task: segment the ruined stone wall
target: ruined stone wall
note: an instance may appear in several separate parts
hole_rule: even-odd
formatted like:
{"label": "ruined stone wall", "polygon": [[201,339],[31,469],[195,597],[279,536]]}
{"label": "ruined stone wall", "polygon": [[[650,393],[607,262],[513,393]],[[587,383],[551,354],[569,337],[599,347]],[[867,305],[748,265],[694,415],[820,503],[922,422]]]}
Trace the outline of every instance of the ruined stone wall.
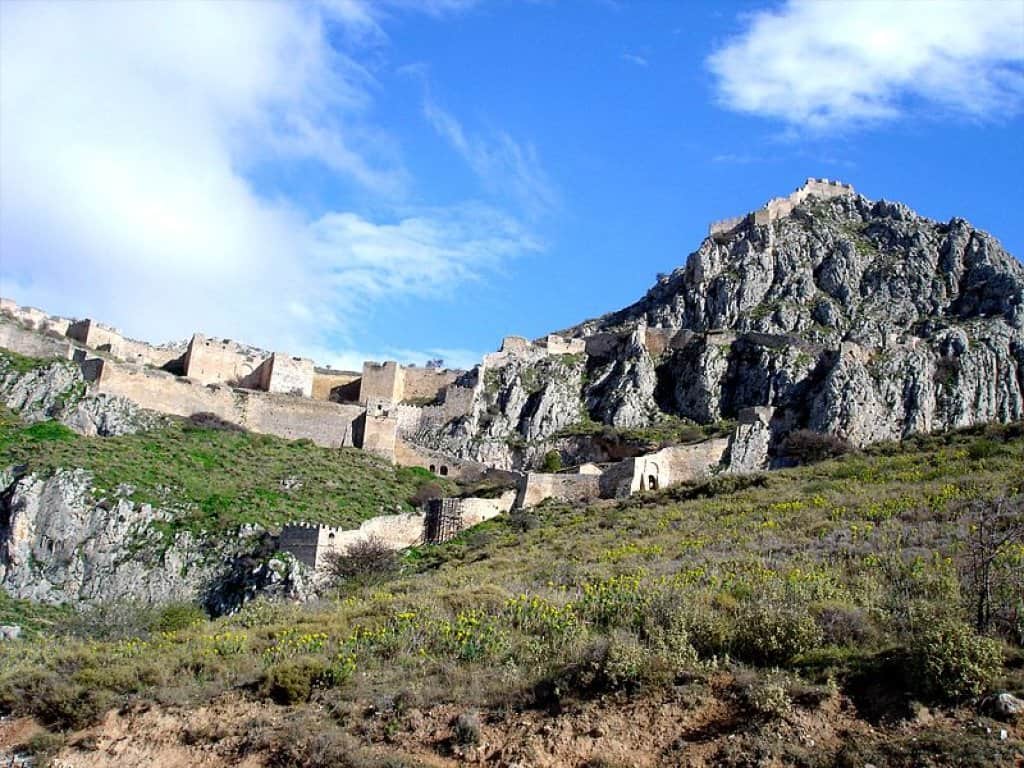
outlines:
{"label": "ruined stone wall", "polygon": [[751,214],[722,220],[712,223],[709,228],[709,234],[713,236],[731,231],[751,215],[755,225],[765,225],[776,219],[787,216],[801,203],[812,195],[825,199],[854,194],[853,185],[821,178],[808,178],[803,185],[787,196],[772,198],[763,206]]}
{"label": "ruined stone wall", "polygon": [[131,367],[104,361],[95,385],[98,392],[126,397],[144,408],[185,417],[205,411],[256,432],[270,434],[289,439],[308,439],[321,446],[328,447],[352,446],[356,444],[354,422],[365,412],[361,407],[303,399],[279,394],[233,389],[226,386],[212,385],[202,386],[190,380],[147,368]]}
{"label": "ruined stone wall", "polygon": [[184,360],[184,375],[204,384],[223,383],[242,380],[252,375],[264,362],[265,356],[248,353],[232,340],[220,340],[208,338],[200,334],[195,334],[190,341]]}
{"label": "ruined stone wall", "polygon": [[401,394],[404,390],[403,369],[397,362],[389,361],[384,363],[364,362],[360,385],[359,403],[365,405],[375,399],[396,402],[402,399]]}
{"label": "ruined stone wall", "polygon": [[661,356],[668,350],[680,349],[686,346],[693,337],[693,332],[676,328],[657,328],[645,327],[644,342],[648,352],[654,358]]}
{"label": "ruined stone wall", "polygon": [[709,477],[715,468],[721,466],[730,445],[730,438],[717,438],[691,445],[670,446],[653,453],[624,460],[606,469],[600,479],[602,496],[608,498],[622,498],[638,492],[663,489],[685,482],[697,481]]}
{"label": "ruined stone wall", "polygon": [[390,461],[396,461],[396,446],[398,426],[397,419],[390,413],[381,414],[373,413],[368,410],[365,414],[361,426],[361,438],[360,443],[363,450]]}
{"label": "ruined stone wall", "polygon": [[[352,384],[359,382],[361,374],[357,372],[329,370],[331,369],[314,368],[311,397],[316,400],[337,402],[344,399],[343,391]],[[353,400],[358,402],[358,385],[357,383]]]}
{"label": "ruined stone wall", "polygon": [[12,300],[0,296],[0,312],[16,320],[20,321],[29,327],[43,332],[50,331],[63,336],[73,321],[67,318],[51,315],[35,307],[21,306]]}
{"label": "ruined stone wall", "polygon": [[512,508],[517,495],[515,491],[508,491],[498,498],[492,499],[473,497],[456,499],[456,508],[461,515],[464,527],[471,527],[501,514],[507,514]]}
{"label": "ruined stone wall", "polygon": [[289,439],[308,439],[320,446],[333,448],[357,446],[355,421],[363,416],[365,410],[357,405],[347,405],[299,398],[274,393],[252,392],[233,390],[232,395],[241,401],[239,407],[243,414],[241,424],[252,431],[275,435]]}
{"label": "ruined stone wall", "polygon": [[316,568],[321,526],[296,524],[283,526],[278,541],[278,550],[292,554],[300,562],[311,568]]}
{"label": "ruined stone wall", "polygon": [[265,380],[261,382],[261,389],[266,392],[299,395],[307,398],[312,397],[314,374],[314,366],[312,360],[279,353],[274,353],[269,359],[265,368]]}
{"label": "ruined stone wall", "polygon": [[278,542],[279,550],[288,552],[310,567],[321,568],[328,562],[332,553],[342,554],[352,545],[372,538],[395,550],[407,548],[418,544],[422,539],[425,516],[419,512],[377,516],[365,521],[358,528],[345,530],[334,527],[303,524],[291,524],[283,527]]}
{"label": "ruined stone wall", "polygon": [[76,350],[76,346],[66,339],[53,338],[28,329],[16,322],[0,318],[0,347],[25,356],[47,359],[51,358],[72,359]]}
{"label": "ruined stone wall", "polygon": [[556,334],[549,334],[546,339],[546,346],[548,353],[552,355],[563,354],[581,354],[585,352],[586,344],[585,340],[577,338],[572,339],[568,339]]}
{"label": "ruined stone wall", "polygon": [[549,498],[573,502],[597,499],[600,495],[600,476],[585,474],[554,474],[529,472],[521,484],[514,506],[521,508],[528,508],[534,506]]}
{"label": "ruined stone wall", "polygon": [[441,426],[472,411],[474,392],[473,388],[450,385],[443,393],[443,402],[437,405],[419,406],[401,403],[391,406],[390,411],[397,418],[399,435],[412,439],[421,429]]}
{"label": "ruined stone wall", "polygon": [[439,476],[443,476],[462,481],[476,481],[483,477],[487,470],[486,465],[476,462],[450,457],[438,452],[418,446],[403,439],[399,436],[395,441],[394,450],[394,459],[396,464],[409,467],[414,466],[424,468]]}
{"label": "ruined stone wall", "polygon": [[453,384],[465,371],[442,369],[432,369],[416,367],[403,367],[403,387],[396,400],[419,400],[439,398],[446,387]]}

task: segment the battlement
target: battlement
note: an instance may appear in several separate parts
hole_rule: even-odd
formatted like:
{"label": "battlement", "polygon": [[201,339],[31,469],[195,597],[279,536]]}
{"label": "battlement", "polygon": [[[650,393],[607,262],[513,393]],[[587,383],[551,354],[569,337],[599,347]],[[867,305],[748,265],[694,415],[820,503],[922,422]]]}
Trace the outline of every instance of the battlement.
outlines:
{"label": "battlement", "polygon": [[765,225],[779,218],[787,216],[800,204],[811,196],[827,199],[856,194],[851,184],[824,178],[809,178],[788,196],[772,198],[759,209],[751,213],[714,222],[709,227],[709,235],[713,236],[730,232],[750,218],[757,225]]}

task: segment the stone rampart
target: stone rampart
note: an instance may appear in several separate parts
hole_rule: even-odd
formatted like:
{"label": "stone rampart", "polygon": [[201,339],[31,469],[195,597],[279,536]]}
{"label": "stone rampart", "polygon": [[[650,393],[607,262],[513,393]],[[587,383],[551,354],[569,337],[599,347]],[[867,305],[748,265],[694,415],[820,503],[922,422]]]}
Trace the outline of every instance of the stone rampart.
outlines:
{"label": "stone rampart", "polygon": [[669,350],[680,349],[686,346],[693,337],[693,332],[676,328],[658,328],[646,327],[644,334],[644,343],[650,356],[655,358],[659,357]]}
{"label": "stone rampart", "polygon": [[708,229],[711,236],[730,232],[751,216],[755,225],[766,225],[772,221],[787,216],[800,204],[812,196],[826,199],[855,194],[852,185],[823,178],[808,178],[803,185],[787,196],[772,198],[763,206],[751,214],[722,220],[712,223]]}
{"label": "stone rampart", "polygon": [[456,370],[410,367],[403,367],[403,386],[396,399],[409,401],[414,400],[431,400],[440,398],[445,388],[453,384],[465,372]]}
{"label": "stone rampart", "polygon": [[[254,388],[258,387],[263,371],[257,372],[267,358],[265,354],[252,352],[227,339],[219,340],[206,337],[201,334],[195,334],[190,341],[184,359],[184,371],[185,375],[203,384],[226,383],[245,383]],[[256,382],[250,378],[254,373],[258,373]]]}
{"label": "stone rampart", "polygon": [[585,353],[586,343],[584,339],[578,338],[568,339],[556,334],[549,334],[546,338],[545,344],[548,354],[552,355],[567,354],[573,355]]}
{"label": "stone rampart", "polygon": [[361,376],[359,372],[342,371],[320,368],[314,368],[311,395],[313,399],[324,401],[344,402],[348,400],[356,403],[359,398],[359,383]]}
{"label": "stone rampart", "polygon": [[308,398],[312,397],[312,392],[314,376],[314,368],[313,361],[305,358],[295,357],[280,353],[273,353],[264,366],[264,375],[259,388],[265,392],[297,395]]}
{"label": "stone rampart", "polygon": [[549,498],[572,502],[586,501],[600,498],[600,476],[588,474],[575,474],[561,473],[555,474],[528,472],[521,484],[514,505],[519,508],[528,508],[536,505]]}
{"label": "stone rampart", "polygon": [[344,554],[351,545],[371,539],[378,541],[391,549],[397,550],[414,546],[422,540],[425,516],[420,513],[403,513],[378,516],[365,521],[357,528],[345,530],[334,527],[304,524],[292,524],[283,526],[278,542],[278,549],[290,553],[311,568],[322,568],[329,561],[331,554]]}
{"label": "stone rampart", "polygon": [[55,338],[27,329],[17,322],[0,318],[0,347],[25,356],[47,359],[49,358],[72,359],[77,348],[73,343],[65,338]]}
{"label": "stone rampart", "polygon": [[362,407],[311,400],[278,394],[236,389],[221,385],[202,386],[193,381],[152,369],[122,365],[104,360],[94,385],[98,392],[126,397],[144,408],[184,417],[207,412],[256,432],[270,434],[289,439],[308,439],[321,447],[356,446],[354,422],[365,412]]}
{"label": "stone rampart", "polygon": [[721,466],[730,444],[729,438],[715,438],[697,444],[670,446],[653,453],[624,460],[606,470],[600,479],[602,496],[612,498],[629,496],[637,492],[662,489],[685,482],[692,482],[709,477],[715,468]]}
{"label": "stone rampart", "polygon": [[401,466],[414,466],[423,468],[437,475],[464,481],[476,481],[483,477],[487,470],[486,465],[466,459],[458,459],[424,447],[416,445],[399,437],[394,443],[394,457],[395,463]]}
{"label": "stone rampart", "polygon": [[12,300],[0,296],[0,313],[22,322],[30,329],[35,329],[42,332],[51,331],[62,336],[66,335],[68,328],[74,321],[67,318],[51,315],[35,307],[21,306]]}
{"label": "stone rampart", "polygon": [[404,390],[404,375],[402,367],[396,362],[392,361],[381,363],[369,361],[364,363],[360,384],[359,404],[367,405],[371,400],[380,400],[396,402],[402,399],[401,394]]}

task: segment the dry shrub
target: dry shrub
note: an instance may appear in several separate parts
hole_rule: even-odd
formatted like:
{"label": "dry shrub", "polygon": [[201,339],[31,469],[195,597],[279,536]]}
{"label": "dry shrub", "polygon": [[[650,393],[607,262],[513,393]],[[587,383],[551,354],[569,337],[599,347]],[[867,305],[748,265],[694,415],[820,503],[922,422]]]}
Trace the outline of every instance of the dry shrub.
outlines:
{"label": "dry shrub", "polygon": [[329,554],[327,558],[327,569],[329,574],[339,581],[356,579],[364,581],[379,579],[395,573],[400,568],[400,558],[397,552],[392,549],[381,539],[373,535],[365,539],[349,545],[344,552]]}
{"label": "dry shrub", "polygon": [[792,432],[784,439],[782,446],[782,454],[800,465],[813,463],[840,456],[850,452],[854,448],[849,442],[835,435],[822,433],[805,429]]}

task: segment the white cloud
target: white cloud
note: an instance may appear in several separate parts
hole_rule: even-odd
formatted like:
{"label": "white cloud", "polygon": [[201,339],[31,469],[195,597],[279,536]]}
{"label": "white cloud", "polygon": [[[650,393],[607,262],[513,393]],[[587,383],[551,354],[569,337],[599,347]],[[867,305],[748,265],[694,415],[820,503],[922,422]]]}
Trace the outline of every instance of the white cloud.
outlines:
{"label": "white cloud", "polygon": [[628,52],[621,55],[622,60],[642,67],[646,67],[650,64],[646,58],[636,54],[628,53]]}
{"label": "white cloud", "polygon": [[815,0],[790,0],[779,8],[747,15],[744,32],[726,42],[708,58],[708,66],[716,77],[720,103],[734,110],[779,119],[795,127],[816,129],[891,119],[924,104],[976,118],[996,118],[1017,113],[1024,102],[1024,5],[1018,0],[934,0],[926,3],[901,0],[858,0],[850,2],[822,2]]}
{"label": "white cloud", "polygon": [[544,171],[534,146],[518,142],[504,131],[497,131],[491,138],[469,135],[459,120],[435,103],[428,92],[425,96],[423,110],[427,119],[434,128],[459,154],[491,193],[507,196],[515,201],[531,215],[543,214],[557,207],[559,198],[554,186]]}
{"label": "white cloud", "polygon": [[[2,3],[0,47],[0,292],[25,303],[115,323],[132,335],[148,339],[183,338],[195,329],[300,353],[354,344],[351,318],[367,317],[375,303],[400,295],[441,295],[460,282],[477,279],[507,258],[537,245],[512,219],[477,204],[441,209],[408,205],[408,177],[394,139],[368,120],[375,80],[356,58],[331,44],[339,35],[373,46],[383,38],[376,6],[349,0],[334,0],[320,4],[184,2]],[[394,213],[373,218],[350,211],[308,212],[286,197],[262,195],[249,178],[287,171],[299,160],[327,169],[377,200],[376,209]],[[426,8],[440,13],[459,4],[438,2]]]}

